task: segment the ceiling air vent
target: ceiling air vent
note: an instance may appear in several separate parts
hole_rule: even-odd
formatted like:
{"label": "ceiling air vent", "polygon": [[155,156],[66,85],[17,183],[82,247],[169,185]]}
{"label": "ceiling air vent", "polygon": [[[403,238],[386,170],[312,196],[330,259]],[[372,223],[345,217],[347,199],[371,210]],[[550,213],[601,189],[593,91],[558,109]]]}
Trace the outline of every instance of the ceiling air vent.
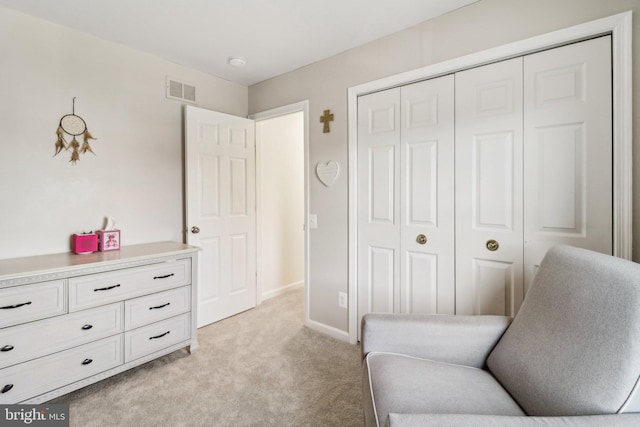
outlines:
{"label": "ceiling air vent", "polygon": [[166,96],[167,98],[181,101],[185,101],[191,103],[196,103],[196,90],[195,86],[186,83],[180,82],[168,76],[166,78]]}

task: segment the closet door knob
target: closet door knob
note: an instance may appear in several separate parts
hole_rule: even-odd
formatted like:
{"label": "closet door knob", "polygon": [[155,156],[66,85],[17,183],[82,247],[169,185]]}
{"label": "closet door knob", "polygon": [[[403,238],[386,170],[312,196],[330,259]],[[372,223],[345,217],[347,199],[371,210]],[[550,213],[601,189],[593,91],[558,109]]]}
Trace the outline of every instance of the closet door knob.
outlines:
{"label": "closet door knob", "polygon": [[427,237],[423,234],[419,234],[416,239],[416,242],[421,245],[422,245],[426,244],[427,240]]}
{"label": "closet door knob", "polygon": [[495,240],[491,239],[486,242],[486,247],[489,251],[493,251],[491,252],[498,250],[499,246],[499,243]]}
{"label": "closet door knob", "polygon": [[191,232],[194,234],[198,234],[200,232],[200,228],[196,226],[194,226],[191,228]]}

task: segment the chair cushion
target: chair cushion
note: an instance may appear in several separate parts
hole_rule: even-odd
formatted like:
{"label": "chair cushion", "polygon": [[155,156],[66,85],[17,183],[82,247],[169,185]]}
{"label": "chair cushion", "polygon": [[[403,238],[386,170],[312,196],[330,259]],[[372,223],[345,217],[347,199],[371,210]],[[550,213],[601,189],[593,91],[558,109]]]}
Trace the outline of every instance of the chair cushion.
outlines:
{"label": "chair cushion", "polygon": [[637,427],[640,423],[640,414],[599,415],[587,416],[559,417],[500,416],[496,415],[441,414],[397,414],[389,413],[388,427],[604,427]]}
{"label": "chair cushion", "polygon": [[506,415],[524,415],[524,413],[494,378],[486,370],[390,353],[372,352],[366,356],[363,366],[364,405],[366,425],[376,425],[383,426],[389,412],[414,413],[448,413]]}
{"label": "chair cushion", "polygon": [[487,363],[489,369],[528,415],[548,416],[553,415],[588,415],[618,413],[630,399],[640,375],[640,265],[614,257],[567,246],[559,246],[551,249],[544,258],[520,310],[512,323],[489,356]]}

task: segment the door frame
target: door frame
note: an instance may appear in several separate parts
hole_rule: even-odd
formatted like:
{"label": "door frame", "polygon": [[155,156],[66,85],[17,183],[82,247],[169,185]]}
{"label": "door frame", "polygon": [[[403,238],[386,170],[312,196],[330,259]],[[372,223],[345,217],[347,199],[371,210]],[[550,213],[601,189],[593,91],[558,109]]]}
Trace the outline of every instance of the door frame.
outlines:
{"label": "door frame", "polygon": [[632,68],[632,11],[618,14],[482,51],[348,88],[348,184],[349,196],[348,240],[349,342],[357,344],[358,319],[357,306],[357,243],[358,239],[357,222],[357,100],[359,96],[444,75],[479,66],[608,34],[612,35],[613,97],[613,160],[614,164],[613,225],[613,255],[630,260],[632,256]]}
{"label": "door frame", "polygon": [[[304,239],[304,320],[306,326],[309,322],[309,279],[310,275],[309,268],[309,247],[310,239],[308,223],[309,205],[309,101],[305,100],[296,103],[290,104],[249,115],[249,118],[257,122],[299,112],[303,112],[304,164]],[[260,163],[261,155],[260,151],[261,147],[256,138],[256,188],[257,240],[256,244],[257,248],[257,260],[261,259],[261,215],[260,210],[262,205],[260,192],[261,184],[259,179],[261,170]],[[262,280],[259,261],[257,263],[257,304],[259,305],[262,301]]]}

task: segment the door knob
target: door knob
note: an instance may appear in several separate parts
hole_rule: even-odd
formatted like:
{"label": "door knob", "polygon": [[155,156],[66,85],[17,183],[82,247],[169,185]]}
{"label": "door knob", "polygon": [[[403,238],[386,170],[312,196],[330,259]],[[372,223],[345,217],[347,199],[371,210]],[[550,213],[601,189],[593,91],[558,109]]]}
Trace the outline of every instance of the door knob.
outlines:
{"label": "door knob", "polygon": [[491,239],[493,240],[488,240],[486,243],[486,248],[490,251],[496,251],[499,247],[499,243],[495,240]]}
{"label": "door knob", "polygon": [[419,234],[416,239],[416,242],[419,244],[424,245],[427,241],[427,237],[423,234]]}
{"label": "door knob", "polygon": [[191,232],[194,234],[198,234],[200,232],[200,228],[196,226],[194,226],[191,228]]}

